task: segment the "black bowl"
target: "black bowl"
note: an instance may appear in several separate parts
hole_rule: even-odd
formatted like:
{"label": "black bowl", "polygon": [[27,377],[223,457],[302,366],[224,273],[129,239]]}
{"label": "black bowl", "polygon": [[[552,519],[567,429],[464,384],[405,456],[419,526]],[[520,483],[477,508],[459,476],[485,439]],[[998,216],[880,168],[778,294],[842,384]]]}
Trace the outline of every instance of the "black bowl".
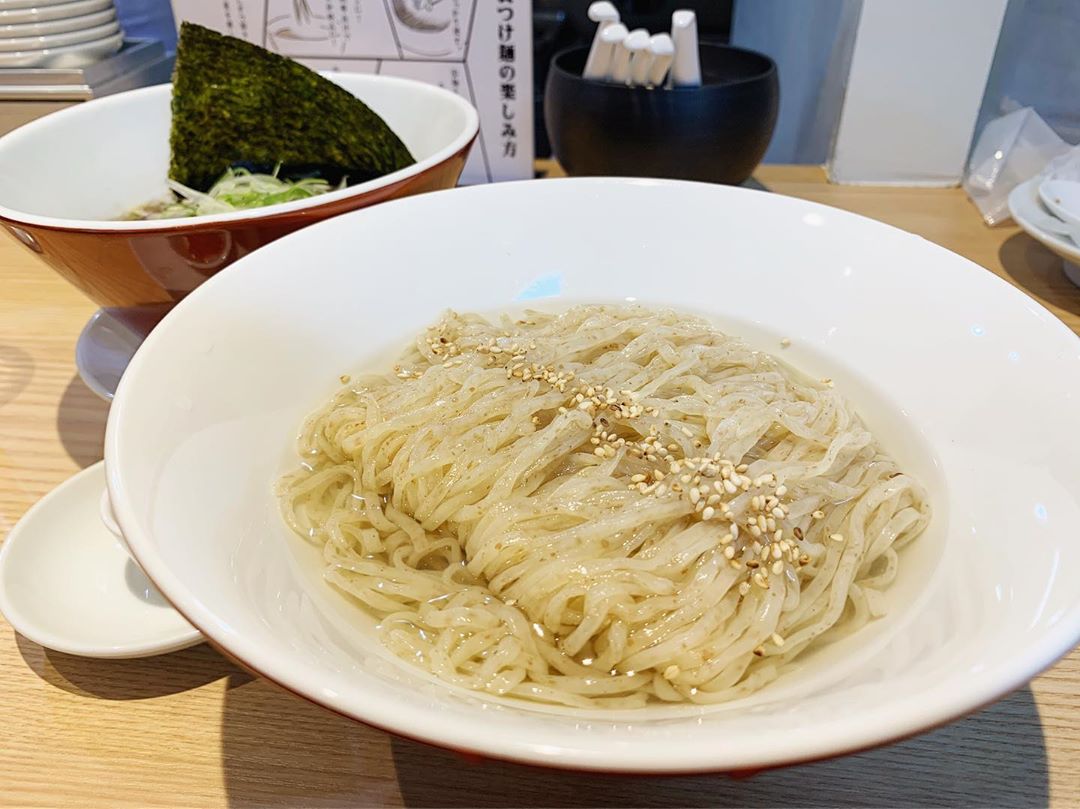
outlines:
{"label": "black bowl", "polygon": [[768,56],[731,46],[701,44],[700,57],[703,81],[700,87],[674,89],[631,87],[611,82],[583,79],[581,75],[589,49],[576,47],[554,56],[545,89],[544,110],[545,121],[555,156],[569,175],[606,175],[673,178],[732,184],[743,183],[758,165],[769,144],[778,114],[779,90],[776,65]]}

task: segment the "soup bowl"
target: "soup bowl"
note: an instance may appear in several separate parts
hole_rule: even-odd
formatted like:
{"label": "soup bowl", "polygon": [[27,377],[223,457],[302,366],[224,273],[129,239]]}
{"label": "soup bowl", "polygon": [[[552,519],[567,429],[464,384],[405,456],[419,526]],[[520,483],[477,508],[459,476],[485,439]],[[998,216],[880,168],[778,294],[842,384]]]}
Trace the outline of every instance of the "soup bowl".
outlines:
{"label": "soup bowl", "polygon": [[[1064,574],[1080,565],[1080,432],[1072,403],[1080,399],[1080,339],[1039,305],[977,265],[916,236],[846,212],[768,193],[708,184],[606,178],[536,181],[428,194],[336,218],[277,241],[217,275],[178,304],[145,341],[122,379],[109,416],[105,449],[109,496],[121,531],[140,565],[168,600],[215,645],[253,671],[334,711],[395,733],[476,754],[554,766],[608,771],[681,772],[761,768],[859,750],[937,726],[1001,697],[1055,661],[1080,639],[1080,578]],[[556,311],[576,302],[637,302],[695,311],[810,374],[832,377],[890,453],[925,484],[934,515],[925,533],[903,551],[883,617],[801,659],[792,670],[751,696],[716,706],[656,705],[634,710],[569,710],[466,691],[449,685],[388,653],[375,635],[373,619],[321,579],[321,552],[289,532],[279,514],[272,487],[280,474],[298,464],[293,442],[302,420],[340,388],[340,376],[380,367],[447,308],[490,313],[532,307]],[[639,210],[653,211],[654,225],[643,235],[612,239]]]}
{"label": "soup bowl", "polygon": [[121,93],[62,110],[28,124],[0,138],[0,226],[103,307],[170,306],[219,270],[271,241],[320,220],[396,198],[455,186],[478,130],[478,115],[470,103],[452,92],[416,81],[379,75],[326,73],[327,77],[362,99],[388,123],[417,159],[415,164],[377,179],[307,199],[224,214],[177,219],[117,221],[126,211],[165,194],[169,159],[171,85],[160,85]]}

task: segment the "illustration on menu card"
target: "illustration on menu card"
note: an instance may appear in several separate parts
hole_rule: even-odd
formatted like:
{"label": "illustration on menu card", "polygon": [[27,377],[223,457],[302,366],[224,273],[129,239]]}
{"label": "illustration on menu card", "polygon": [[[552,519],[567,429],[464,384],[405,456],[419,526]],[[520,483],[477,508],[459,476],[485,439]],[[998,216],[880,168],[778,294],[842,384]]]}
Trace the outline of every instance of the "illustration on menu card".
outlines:
{"label": "illustration on menu card", "polygon": [[467,161],[461,180],[463,184],[530,178],[534,169],[530,0],[212,0],[172,0],[176,21],[189,20],[256,43],[299,61],[314,69],[373,73],[412,78],[443,87],[467,98],[480,112],[480,136]]}

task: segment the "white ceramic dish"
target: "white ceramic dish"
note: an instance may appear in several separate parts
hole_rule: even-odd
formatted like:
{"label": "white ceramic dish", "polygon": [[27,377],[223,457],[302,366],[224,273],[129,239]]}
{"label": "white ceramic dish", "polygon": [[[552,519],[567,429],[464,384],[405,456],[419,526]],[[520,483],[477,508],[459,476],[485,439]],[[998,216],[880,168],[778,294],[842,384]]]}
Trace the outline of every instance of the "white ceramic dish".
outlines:
{"label": "white ceramic dish", "polygon": [[9,9],[44,9],[52,7],[63,6],[70,2],[70,0],[0,0],[0,8]]}
{"label": "white ceramic dish", "polygon": [[104,10],[114,8],[114,0],[74,0],[69,2],[44,5],[30,2],[18,5],[0,4],[0,25],[9,25],[66,19]]}
{"label": "white ceramic dish", "polygon": [[0,52],[0,68],[14,68],[47,67],[52,68],[77,67],[93,63],[117,51],[123,43],[123,32],[118,32],[99,39],[63,46],[32,50]]}
{"label": "white ceramic dish", "polygon": [[1039,194],[1041,202],[1052,214],[1063,221],[1069,228],[1069,234],[1073,241],[1080,243],[1080,181],[1046,178],[1039,185]]}
{"label": "white ceramic dish", "polygon": [[99,519],[99,505],[105,482],[104,466],[99,462],[70,478],[32,507],[12,530],[0,550],[0,611],[18,632],[36,643],[65,653],[101,658],[132,658],[166,653],[202,642],[202,636],[167,604],[129,557],[125,548]]}
{"label": "white ceramic dish", "polygon": [[[988,272],[921,238],[849,213],[777,195],[712,185],[643,180],[582,179],[487,186],[420,196],[326,221],[263,248],[197,288],[151,333],[128,367],[111,408],[106,437],[107,482],[118,522],[140,564],[169,600],[211,640],[251,668],[299,695],[372,725],[443,746],[537,764],[608,771],[681,772],[765,767],[868,748],[948,721],[1009,693],[1073,647],[1080,634],[1080,556],[1080,439],[1075,404],[1080,398],[1080,340],[1045,309]],[[291,441],[303,417],[338,388],[338,376],[380,361],[447,307],[481,311],[625,299],[703,311],[768,351],[791,337],[785,358],[812,374],[832,375],[898,459],[927,483],[935,514],[929,529],[904,558],[888,616],[805,661],[798,670],[748,699],[711,709],[676,707],[617,713],[559,711],[454,690],[389,655],[374,638],[360,611],[321,581],[317,552],[289,534],[279,518],[270,487],[292,460]],[[643,209],[652,212],[648,230],[631,227]]]}
{"label": "white ceramic dish", "polygon": [[112,20],[92,27],[47,35],[20,36],[14,37],[0,36],[0,54],[38,50],[51,50],[97,40],[115,35],[120,30],[118,21]]}
{"label": "white ceramic dish", "polygon": [[1039,192],[1039,178],[1036,177],[1014,188],[1008,199],[1010,213],[1019,226],[1032,237],[1064,260],[1063,272],[1075,284],[1080,286],[1080,246],[1065,233],[1067,226],[1047,211],[1042,204]]}
{"label": "white ceramic dish", "polygon": [[[114,8],[109,7],[99,11],[74,17],[18,24],[8,24],[0,23],[0,38],[9,39],[53,35],[73,31],[81,31],[98,26],[115,20],[116,13]],[[2,20],[2,12],[0,12],[0,20]]]}

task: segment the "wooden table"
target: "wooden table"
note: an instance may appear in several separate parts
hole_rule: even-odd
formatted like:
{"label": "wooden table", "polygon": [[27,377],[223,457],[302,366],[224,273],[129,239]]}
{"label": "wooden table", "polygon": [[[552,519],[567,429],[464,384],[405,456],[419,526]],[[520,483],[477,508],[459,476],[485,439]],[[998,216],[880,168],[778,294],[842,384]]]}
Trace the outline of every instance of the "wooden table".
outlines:
{"label": "wooden table", "polygon": [[[203,646],[159,658],[111,662],[84,659],[47,651],[19,637],[0,619],[0,806],[340,806],[351,805],[468,806],[954,805],[1069,806],[1080,805],[1080,651],[1027,686],[980,713],[910,741],[860,755],[733,780],[727,777],[631,778],[553,773],[500,763],[475,763],[350,722],[255,679]],[[100,459],[107,407],[80,382],[74,368],[74,341],[95,307],[11,239],[0,238],[0,536],[35,500],[72,473]],[[1080,292],[1061,275],[1060,261],[1014,227],[987,229],[961,190],[832,187],[815,167],[764,167],[756,178],[771,190],[852,210],[910,230],[960,253],[1023,289],[1080,332]]]}

